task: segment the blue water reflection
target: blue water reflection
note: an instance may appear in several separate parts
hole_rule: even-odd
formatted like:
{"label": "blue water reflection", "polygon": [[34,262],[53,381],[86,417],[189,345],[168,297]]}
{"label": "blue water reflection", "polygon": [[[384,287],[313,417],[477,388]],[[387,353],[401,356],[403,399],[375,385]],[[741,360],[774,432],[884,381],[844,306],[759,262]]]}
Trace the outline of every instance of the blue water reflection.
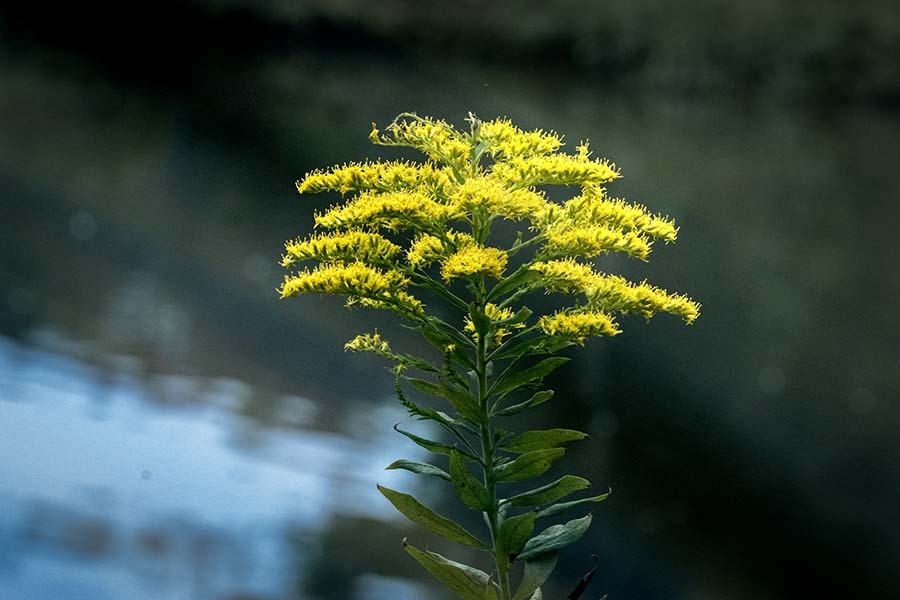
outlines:
{"label": "blue water reflection", "polygon": [[[376,480],[388,483],[398,475],[382,470],[395,457],[411,450],[396,436],[384,434],[404,415],[390,403],[360,416],[359,428],[379,433],[359,438],[316,430],[317,407],[299,397],[280,404],[292,407],[290,428],[262,428],[237,412],[250,387],[235,380],[156,376],[142,379],[137,370],[106,373],[82,359],[0,338],[0,423],[0,456],[0,595],[4,600],[160,598],[280,598],[293,591],[297,559],[288,543],[287,530],[315,536],[336,514],[386,519],[395,518],[372,484]],[[402,579],[365,578],[366,598],[414,598],[417,588]]]}

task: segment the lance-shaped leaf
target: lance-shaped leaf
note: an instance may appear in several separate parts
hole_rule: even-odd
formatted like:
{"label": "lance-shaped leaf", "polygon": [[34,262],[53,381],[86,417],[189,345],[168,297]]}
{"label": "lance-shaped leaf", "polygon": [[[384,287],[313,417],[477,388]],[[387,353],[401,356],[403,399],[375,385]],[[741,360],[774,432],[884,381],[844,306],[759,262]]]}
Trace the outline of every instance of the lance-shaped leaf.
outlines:
{"label": "lance-shaped leaf", "polygon": [[486,298],[489,301],[496,299],[505,294],[510,292],[539,278],[539,274],[524,267],[519,269],[514,273],[498,282],[491,290]]}
{"label": "lance-shaped leaf", "polygon": [[590,482],[583,478],[571,475],[566,475],[561,478],[553,482],[529,491],[511,497],[504,501],[511,505],[516,506],[538,506],[551,503],[577,491],[585,489],[590,486]]}
{"label": "lance-shaped leaf", "polygon": [[469,391],[458,384],[455,385],[445,378],[441,378],[441,389],[443,397],[447,399],[459,413],[461,415],[472,422],[479,423],[483,420],[478,404]]}
{"label": "lance-shaped leaf", "polygon": [[418,378],[404,376],[405,379],[416,388],[427,394],[435,396],[442,397],[443,393],[441,387],[438,383]]}
{"label": "lance-shaped leaf", "polygon": [[538,512],[538,518],[548,517],[557,515],[573,507],[586,503],[598,503],[607,499],[611,493],[611,487],[609,492],[596,496],[563,503],[556,504],[546,507]]}
{"label": "lance-shaped leaf", "polygon": [[496,416],[510,416],[518,414],[528,408],[540,405],[550,399],[555,393],[551,390],[546,390],[538,392],[531,396],[528,400],[502,409],[493,413]]}
{"label": "lance-shaped leaf", "polygon": [[582,518],[570,521],[561,525],[553,525],[528,541],[520,556],[521,559],[527,559],[548,552],[558,550],[575,542],[580,539],[590,526],[592,517],[590,514]]}
{"label": "lance-shaped leaf", "polygon": [[489,504],[488,495],[485,488],[470,472],[463,462],[461,454],[455,450],[450,452],[450,478],[459,496],[466,505],[475,510],[482,511],[487,509]]}
{"label": "lance-shaped leaf", "polygon": [[404,539],[404,549],[439,581],[463,600],[485,600],[485,587],[492,585],[487,574],[473,567],[456,562],[446,558],[437,553],[429,551],[422,551],[409,544]]}
{"label": "lance-shaped leaf", "polygon": [[451,520],[436,513],[416,500],[413,496],[406,494],[378,485],[379,490],[393,505],[397,510],[412,521],[438,536],[468,546],[479,549],[487,549],[484,544],[461,526]]}
{"label": "lance-shaped leaf", "polygon": [[445,480],[450,481],[452,477],[447,472],[440,468],[430,464],[406,460],[401,459],[394,462],[384,469],[388,470],[403,469],[418,474],[438,477]]}
{"label": "lance-shaped leaf", "polygon": [[446,444],[424,438],[411,433],[404,430],[395,425],[394,430],[408,438],[421,447],[435,453],[449,455],[452,450],[454,450],[454,447]]}
{"label": "lance-shaped leaf", "polygon": [[497,554],[507,557],[511,563],[522,551],[533,531],[536,518],[536,514],[533,510],[529,512],[506,519],[501,525],[497,537]]}
{"label": "lance-shaped leaf", "polygon": [[548,448],[554,448],[569,442],[581,440],[587,438],[588,434],[575,430],[557,428],[559,429],[537,430],[533,430],[525,432],[502,445],[503,449],[513,452],[521,453]]}
{"label": "lance-shaped leaf", "polygon": [[519,482],[536,477],[546,472],[554,462],[565,454],[565,448],[553,448],[524,453],[512,461],[495,468],[495,482]]}
{"label": "lance-shaped leaf", "polygon": [[434,382],[418,378],[403,376],[409,383],[424,393],[446,399],[461,415],[474,422],[480,422],[481,417],[476,404],[470,393],[460,387],[452,385],[449,381],[444,378],[438,382]]}
{"label": "lance-shaped leaf", "polygon": [[545,359],[526,369],[512,371],[496,383],[491,392],[492,395],[500,395],[508,393],[523,386],[538,383],[558,367],[570,360],[565,357],[551,357]]}
{"label": "lance-shaped leaf", "polygon": [[500,320],[496,322],[499,325],[511,325],[515,324],[524,323],[533,313],[529,308],[523,307],[518,311],[510,318]]}
{"label": "lance-shaped leaf", "polygon": [[544,583],[549,577],[557,563],[558,552],[547,552],[526,561],[525,560],[524,572],[522,580],[512,600],[528,600]]}

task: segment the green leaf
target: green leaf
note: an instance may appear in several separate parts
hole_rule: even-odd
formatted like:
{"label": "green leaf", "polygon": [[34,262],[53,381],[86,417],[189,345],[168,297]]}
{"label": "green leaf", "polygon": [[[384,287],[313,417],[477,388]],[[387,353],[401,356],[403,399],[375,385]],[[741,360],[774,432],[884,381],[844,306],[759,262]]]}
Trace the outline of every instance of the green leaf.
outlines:
{"label": "green leaf", "polygon": [[531,367],[520,371],[514,371],[496,383],[490,393],[498,395],[508,393],[523,386],[538,382],[548,375],[554,370],[570,360],[565,357],[551,357],[540,361]]}
{"label": "green leaf", "polygon": [[611,493],[611,487],[609,492],[596,496],[558,504],[552,505],[543,509],[538,512],[538,518],[548,517],[557,515],[575,506],[585,503],[598,503],[607,499]]}
{"label": "green leaf", "polygon": [[475,510],[482,511],[486,510],[489,505],[489,501],[487,492],[484,486],[473,476],[465,465],[459,452],[453,450],[450,454],[450,478],[459,496],[466,505]]}
{"label": "green leaf", "polygon": [[436,513],[416,500],[413,496],[406,494],[378,485],[378,489],[393,505],[401,513],[412,521],[438,536],[468,546],[479,549],[487,549],[485,545],[469,532],[451,520]]}
{"label": "green leaf", "polygon": [[532,397],[525,401],[505,408],[493,413],[496,416],[511,416],[519,413],[528,408],[540,405],[550,399],[555,393],[551,390],[546,390],[535,393]]}
{"label": "green leaf", "polygon": [[536,517],[536,512],[530,510],[529,512],[506,519],[501,525],[497,537],[497,554],[508,557],[510,562],[514,561],[517,555],[521,553],[526,543],[532,534]]}
{"label": "green leaf", "polygon": [[551,503],[573,493],[590,487],[590,482],[583,478],[571,475],[566,475],[561,478],[553,482],[535,489],[513,496],[505,501],[513,506],[538,506]]}
{"label": "green leaf", "polygon": [[529,540],[519,558],[526,559],[548,552],[558,550],[575,542],[580,539],[590,526],[592,517],[590,514],[582,518],[570,521],[561,525],[553,525]]}
{"label": "green leaf", "polygon": [[507,442],[503,446],[504,449],[512,452],[522,453],[541,449],[558,447],[562,444],[587,438],[587,434],[576,430],[566,429],[549,429],[547,430],[536,430],[528,431]]}
{"label": "green leaf", "polygon": [[416,388],[424,393],[446,399],[462,416],[476,423],[480,423],[482,417],[474,399],[469,391],[443,377],[437,383],[419,378],[403,376],[407,381]]}
{"label": "green leaf", "polygon": [[430,464],[400,459],[394,462],[385,468],[388,470],[403,469],[414,473],[431,476],[435,476],[445,480],[450,481],[452,477],[446,471]]}
{"label": "green leaf", "polygon": [[562,457],[565,453],[565,448],[550,448],[552,449],[538,450],[525,453],[514,460],[495,468],[495,481],[500,482],[519,482],[539,476],[548,470],[554,461]]}
{"label": "green leaf", "polygon": [[525,322],[533,313],[528,307],[523,307],[510,318],[497,321],[497,324],[502,325],[506,325],[517,324]]}
{"label": "green leaf", "polygon": [[529,336],[530,331],[526,329],[522,332],[515,334],[505,341],[496,351],[491,354],[491,358],[498,359],[520,358],[530,354],[546,353],[540,343],[542,336]]}
{"label": "green leaf", "polygon": [[441,388],[442,396],[450,402],[460,415],[473,422],[480,423],[483,419],[479,409],[477,403],[469,391],[460,387],[449,384],[446,380],[442,380]]}
{"label": "green leaf", "polygon": [[454,450],[454,447],[449,445],[424,438],[411,433],[399,428],[399,424],[394,426],[395,431],[405,436],[421,447],[435,453],[449,455],[452,450]]}
{"label": "green leaf", "polygon": [[540,277],[539,274],[526,268],[521,268],[514,273],[498,282],[490,291],[487,297],[488,302],[493,300],[507,293]]}
{"label": "green leaf", "polygon": [[404,539],[404,549],[439,581],[463,600],[485,600],[485,587],[491,585],[488,574],[475,568],[448,559],[434,552],[428,551],[422,551],[409,544]]}
{"label": "green leaf", "polygon": [[526,561],[525,562],[523,578],[512,600],[525,600],[531,597],[549,577],[556,565],[558,556],[558,552],[547,552]]}
{"label": "green leaf", "polygon": [[407,381],[417,389],[427,394],[440,397],[444,395],[440,385],[437,383],[418,378],[403,376]]}

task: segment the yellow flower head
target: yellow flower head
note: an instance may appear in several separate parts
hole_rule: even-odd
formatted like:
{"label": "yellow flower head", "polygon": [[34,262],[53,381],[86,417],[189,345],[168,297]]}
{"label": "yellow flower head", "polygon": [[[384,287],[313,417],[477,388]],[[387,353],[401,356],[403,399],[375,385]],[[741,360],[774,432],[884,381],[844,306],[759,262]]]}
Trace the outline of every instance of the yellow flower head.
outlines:
{"label": "yellow flower head", "polygon": [[422,151],[433,161],[445,163],[459,169],[469,160],[472,149],[471,137],[461,133],[445,121],[419,117],[411,113],[406,113],[399,116],[387,128],[384,134],[378,130],[374,123],[369,138],[374,144],[386,146],[406,146]]}
{"label": "yellow flower head", "polygon": [[559,260],[551,260],[543,262],[537,262],[530,266],[530,270],[539,273],[542,277],[537,281],[538,287],[546,288],[547,292],[582,293],[592,288],[599,276],[589,264],[580,263],[571,258]]}
{"label": "yellow flower head", "polygon": [[401,162],[351,163],[325,170],[312,171],[295,184],[299,193],[317,193],[325,191],[338,191],[342,194],[353,192],[371,190],[377,191],[426,190],[438,191],[450,184],[450,174],[445,170],[428,163],[420,164]]}
{"label": "yellow flower head", "polygon": [[396,270],[383,271],[360,262],[347,264],[331,263],[323,263],[313,269],[306,269],[292,276],[286,276],[284,282],[279,290],[282,298],[309,293],[346,295],[368,300],[383,308],[394,307],[402,312],[413,314],[422,314],[423,306],[421,302],[407,293],[408,279]]}
{"label": "yellow flower head", "polygon": [[377,264],[389,264],[401,248],[377,233],[354,230],[349,232],[312,236],[304,240],[300,238],[286,242],[285,247],[286,252],[282,260],[282,266],[288,267],[305,260],[318,260],[328,262],[361,262]]}
{"label": "yellow flower head", "polygon": [[[514,311],[507,307],[502,309],[493,303],[486,303],[484,311],[485,315],[495,324],[511,319],[515,316]],[[504,327],[498,327],[495,332],[493,339],[494,343],[500,343],[504,337],[510,333],[511,329],[519,329],[525,327],[525,323],[519,322],[510,324]],[[477,342],[478,336],[474,324],[470,317],[466,316],[464,319],[464,331],[472,335]]]}
{"label": "yellow flower head", "polygon": [[522,186],[545,185],[549,184],[560,185],[597,185],[613,181],[621,176],[614,164],[604,160],[596,161],[577,155],[554,154],[545,156],[536,156],[525,158],[515,158],[505,162],[498,162],[491,171],[495,176],[514,185]]}
{"label": "yellow flower head", "polygon": [[394,354],[391,350],[389,343],[385,340],[376,332],[373,334],[362,334],[347,342],[344,347],[345,351],[360,352],[370,352],[385,357],[393,358]]}
{"label": "yellow flower head", "polygon": [[619,276],[608,275],[598,276],[586,290],[589,305],[608,311],[640,314],[646,318],[651,318],[656,312],[665,312],[679,316],[690,325],[699,315],[700,305],[684,296],[672,294],[644,282],[637,284],[630,282]]}
{"label": "yellow flower head", "polygon": [[546,230],[547,239],[545,247],[548,255],[556,257],[577,256],[592,258],[604,252],[611,251],[622,252],[639,259],[646,260],[650,252],[651,243],[647,238],[636,232],[610,228],[600,225],[572,226],[566,222],[560,222],[549,226]]}
{"label": "yellow flower head", "polygon": [[545,334],[553,338],[576,342],[583,345],[586,338],[594,336],[613,336],[621,333],[616,324],[610,316],[600,311],[571,312],[562,311],[549,315],[542,316],[538,322],[540,327]]}
{"label": "yellow flower head", "polygon": [[495,248],[476,245],[471,245],[463,247],[443,261],[441,271],[442,276],[448,281],[453,279],[477,276],[489,276],[499,280],[507,264],[507,254],[502,250]]}
{"label": "yellow flower head", "polygon": [[415,268],[422,268],[447,257],[459,248],[475,244],[474,238],[470,235],[450,230],[441,237],[429,234],[420,234],[412,243],[407,253],[407,259],[410,265]]}
{"label": "yellow flower head", "polygon": [[497,119],[490,121],[479,122],[478,138],[487,144],[487,152],[499,160],[516,157],[524,157],[549,154],[558,150],[563,145],[562,138],[553,132],[546,132],[542,130],[524,131],[515,126],[507,119]]}
{"label": "yellow flower head", "polygon": [[604,189],[596,186],[586,186],[581,194],[566,202],[560,216],[569,220],[576,225],[597,225],[633,231],[670,242],[677,238],[677,229],[671,219],[649,213],[645,207],[619,199],[608,199]]}
{"label": "yellow flower head", "polygon": [[373,228],[380,227],[391,230],[396,230],[409,228],[428,231],[443,228],[447,222],[459,216],[459,212],[451,207],[438,202],[417,191],[399,191],[395,192],[373,193],[371,192],[360,194],[343,206],[336,206],[315,217],[316,226],[327,229],[365,227]]}
{"label": "yellow flower head", "polygon": [[548,202],[544,195],[532,189],[523,189],[509,188],[496,178],[483,176],[479,176],[468,179],[450,194],[450,203],[464,213],[473,213],[477,211],[482,211],[493,217],[502,217],[514,220],[521,220],[530,217],[540,211],[545,210]]}

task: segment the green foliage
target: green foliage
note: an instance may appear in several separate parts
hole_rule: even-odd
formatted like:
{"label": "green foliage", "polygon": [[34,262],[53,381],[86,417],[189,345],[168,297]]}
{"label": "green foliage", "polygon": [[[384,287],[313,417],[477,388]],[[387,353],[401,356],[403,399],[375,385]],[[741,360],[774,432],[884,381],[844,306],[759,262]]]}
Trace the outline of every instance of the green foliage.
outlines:
{"label": "green foliage", "polygon": [[449,540],[460,544],[479,549],[486,549],[485,545],[461,526],[451,520],[436,513],[422,504],[412,496],[378,485],[378,489],[394,506],[401,513],[412,521],[420,525],[432,533]]}
{"label": "green foliage", "polygon": [[[482,121],[470,115],[468,132],[441,121],[402,113],[384,132],[374,128],[369,140],[378,145],[408,147],[424,152],[428,161],[354,163],[310,173],[296,185],[301,193],[339,191],[345,200],[315,217],[319,234],[287,241],[282,264],[290,269],[311,261],[316,264],[287,276],[280,290],[282,297],[311,293],[346,295],[348,304],[393,311],[438,352],[439,360],[396,352],[378,333],[360,335],[345,346],[348,351],[373,353],[393,363],[397,397],[412,417],[435,424],[443,432],[442,440],[420,436],[395,426],[396,431],[447,463],[447,467],[400,459],[387,467],[447,481],[464,505],[483,514],[489,537],[487,544],[455,522],[434,512],[410,495],[379,486],[379,490],[403,515],[436,535],[465,546],[489,551],[495,561],[492,574],[405,544],[405,551],[462,600],[541,600],[541,587],[556,564],[558,551],[582,538],[591,521],[590,515],[547,527],[534,535],[535,521],[606,499],[609,494],[557,502],[590,486],[588,480],[569,474],[545,484],[533,483],[567,453],[563,445],[589,437],[584,432],[557,428],[512,433],[497,428],[496,421],[540,406],[553,397],[553,390],[539,390],[544,380],[570,359],[556,354],[589,338],[620,334],[618,316],[631,313],[648,318],[659,312],[675,314],[690,324],[700,312],[693,300],[597,270],[593,258],[614,251],[646,261],[654,239],[671,243],[678,233],[672,219],[650,213],[645,207],[607,196],[606,185],[621,176],[613,163],[592,157],[586,141],[569,154],[561,152],[562,138],[553,132],[521,130],[505,119]],[[524,302],[535,292],[554,293],[565,299],[554,313],[538,314]],[[562,204],[549,200],[543,188],[548,185],[563,185],[576,191]],[[510,566],[524,560],[523,577],[514,595],[510,583]],[[501,485],[529,483],[524,490],[502,499],[498,494]],[[494,224],[505,219],[515,230],[515,240],[505,240]],[[435,311],[424,301],[441,301],[447,310]]]}

